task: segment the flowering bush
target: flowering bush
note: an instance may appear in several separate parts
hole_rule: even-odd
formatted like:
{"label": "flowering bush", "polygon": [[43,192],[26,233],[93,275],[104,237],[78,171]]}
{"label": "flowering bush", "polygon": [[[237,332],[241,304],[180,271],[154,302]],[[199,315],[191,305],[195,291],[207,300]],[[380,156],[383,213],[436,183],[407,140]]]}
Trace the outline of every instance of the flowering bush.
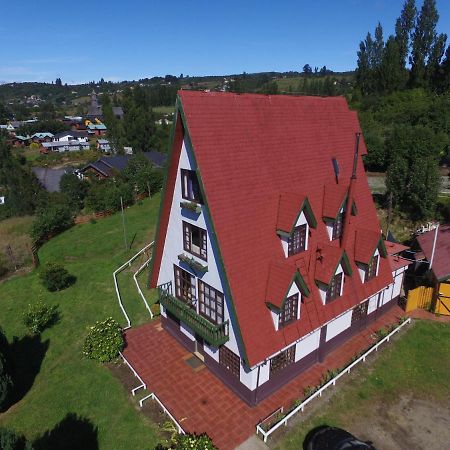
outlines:
{"label": "flowering bush", "polygon": [[173,446],[171,446],[172,449],[181,450],[215,450],[216,448],[213,444],[211,438],[206,434],[197,435],[195,434],[178,434],[175,439]]}
{"label": "flowering bush", "polygon": [[26,327],[34,334],[39,334],[47,327],[56,321],[58,317],[57,306],[49,306],[45,305],[42,301],[37,301],[36,303],[28,305],[28,311],[23,314],[23,322]]}
{"label": "flowering bush", "polygon": [[101,362],[108,362],[116,358],[124,346],[124,340],[121,328],[117,322],[111,317],[101,322],[97,321],[95,325],[90,327],[89,332],[85,340],[83,348],[83,353],[86,357],[97,360]]}

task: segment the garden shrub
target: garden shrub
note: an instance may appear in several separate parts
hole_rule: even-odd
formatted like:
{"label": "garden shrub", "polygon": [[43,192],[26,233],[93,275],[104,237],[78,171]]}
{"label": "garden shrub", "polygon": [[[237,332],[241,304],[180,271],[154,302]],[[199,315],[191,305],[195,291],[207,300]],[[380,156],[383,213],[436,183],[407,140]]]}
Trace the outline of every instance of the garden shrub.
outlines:
{"label": "garden shrub", "polygon": [[52,292],[62,290],[68,287],[74,283],[76,279],[73,275],[69,274],[67,270],[62,266],[58,264],[52,263],[47,263],[44,267],[40,274],[40,277],[43,284],[48,290]]}
{"label": "garden shrub", "polygon": [[34,334],[39,334],[46,328],[57,320],[57,306],[55,305],[49,306],[40,301],[33,304],[29,304],[28,311],[23,314],[23,322],[26,327]]}
{"label": "garden shrub", "polygon": [[159,303],[155,303],[150,306],[151,312],[152,312],[154,316],[156,316],[160,315],[160,307]]}
{"label": "garden shrub", "polygon": [[101,322],[99,320],[95,325],[91,327],[84,343],[83,350],[83,354],[87,357],[102,362],[107,362],[111,361],[117,357],[124,346],[124,340],[121,328],[117,322],[113,318],[109,318]]}
{"label": "garden shrub", "polygon": [[170,448],[178,450],[215,450],[216,448],[213,444],[212,440],[206,433],[198,435],[196,434],[180,434],[176,436],[174,443]]}

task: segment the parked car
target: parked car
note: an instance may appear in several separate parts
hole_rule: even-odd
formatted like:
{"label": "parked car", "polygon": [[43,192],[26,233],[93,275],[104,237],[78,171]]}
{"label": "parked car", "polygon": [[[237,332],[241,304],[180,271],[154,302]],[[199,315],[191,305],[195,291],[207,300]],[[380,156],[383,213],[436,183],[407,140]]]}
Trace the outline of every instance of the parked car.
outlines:
{"label": "parked car", "polygon": [[328,426],[320,426],[310,431],[305,439],[303,447],[306,450],[376,450],[376,449],[371,442],[364,442],[358,439],[350,433],[342,429]]}

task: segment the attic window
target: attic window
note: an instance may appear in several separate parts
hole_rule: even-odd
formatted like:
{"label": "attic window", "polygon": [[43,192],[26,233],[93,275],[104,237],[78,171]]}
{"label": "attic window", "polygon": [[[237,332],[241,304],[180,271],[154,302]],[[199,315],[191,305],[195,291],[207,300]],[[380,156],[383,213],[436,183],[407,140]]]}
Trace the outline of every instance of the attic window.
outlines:
{"label": "attic window", "polygon": [[183,199],[198,203],[203,203],[202,197],[198,180],[196,172],[192,170],[182,169],[181,170],[182,194]]}
{"label": "attic window", "polygon": [[296,227],[290,236],[288,240],[288,257],[299,253],[306,249],[306,244],[307,224],[304,224]]}
{"label": "attic window", "polygon": [[333,224],[332,235],[332,240],[333,240],[341,238],[343,231],[344,217],[344,213],[343,211],[338,214]]}
{"label": "attic window", "polygon": [[334,275],[327,290],[325,302],[326,304],[332,301],[341,295],[342,281],[343,277],[343,273],[341,271],[341,273]]}
{"label": "attic window", "polygon": [[298,293],[286,298],[284,303],[284,307],[280,313],[279,318],[279,328],[288,324],[297,319],[298,304],[299,294]]}
{"label": "attic window", "polygon": [[375,255],[370,262],[367,267],[365,271],[365,275],[364,282],[367,282],[374,278],[377,275],[378,261],[379,258],[378,255]]}

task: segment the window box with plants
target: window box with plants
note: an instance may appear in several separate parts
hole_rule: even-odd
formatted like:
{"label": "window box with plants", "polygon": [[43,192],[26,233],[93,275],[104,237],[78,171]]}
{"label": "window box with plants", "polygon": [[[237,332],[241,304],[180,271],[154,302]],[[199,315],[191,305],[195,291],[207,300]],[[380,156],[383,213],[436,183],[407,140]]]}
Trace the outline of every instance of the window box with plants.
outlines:
{"label": "window box with plants", "polygon": [[201,205],[195,202],[189,201],[181,201],[180,204],[181,207],[188,210],[198,214],[202,213],[201,212]]}
{"label": "window box with plants", "polygon": [[179,261],[183,262],[193,269],[194,270],[198,272],[204,273],[208,271],[208,266],[201,263],[194,259],[194,258],[187,255],[183,253],[184,254],[179,254],[178,257]]}

